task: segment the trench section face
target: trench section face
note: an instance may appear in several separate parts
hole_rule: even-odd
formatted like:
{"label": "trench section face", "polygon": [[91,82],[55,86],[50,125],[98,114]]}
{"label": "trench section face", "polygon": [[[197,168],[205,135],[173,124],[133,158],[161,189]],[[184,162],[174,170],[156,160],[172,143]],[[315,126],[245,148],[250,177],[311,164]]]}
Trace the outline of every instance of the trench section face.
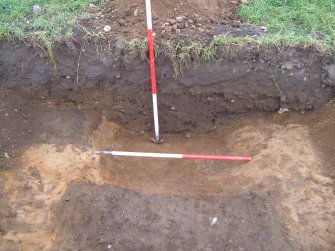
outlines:
{"label": "trench section face", "polygon": [[[246,60],[228,60],[220,59],[216,62],[189,66],[182,76],[174,77],[170,61],[161,59],[158,63],[160,93],[159,98],[162,130],[167,142],[158,148],[147,140],[152,129],[150,89],[147,64],[134,55],[99,53],[88,47],[81,56],[58,51],[58,68],[54,69],[48,65],[43,53],[34,47],[19,47],[9,53],[10,46],[3,44],[1,48],[1,91],[3,99],[1,105],[1,147],[9,155],[1,157],[1,165],[5,164],[1,177],[2,181],[0,215],[9,220],[2,221],[0,250],[58,250],[62,249],[105,250],[111,247],[121,250],[134,249],[156,250],[166,246],[168,250],[181,246],[187,249],[217,249],[221,247],[244,250],[259,248],[285,250],[330,250],[335,246],[333,178],[324,173],[324,159],[332,163],[334,112],[334,104],[330,103],[316,113],[321,116],[289,114],[273,114],[226,118],[233,114],[255,111],[274,111],[281,107],[303,111],[320,106],[333,97],[332,61],[294,51],[294,60],[281,60],[275,68],[270,63],[274,55],[266,52],[249,52]],[[247,163],[215,162],[118,158],[94,155],[93,150],[119,150],[188,153],[252,155],[254,161]],[[318,143],[313,134],[319,135],[319,127],[325,129],[321,139],[328,144]],[[212,225],[215,216],[219,220]],[[323,156],[318,149],[328,154]]]}
{"label": "trench section face", "polygon": [[[261,246],[265,249],[307,250],[330,249],[334,245],[333,218],[335,200],[332,188],[334,180],[323,174],[322,156],[315,150],[308,126],[299,123],[292,118],[278,114],[268,117],[259,115],[241,118],[213,132],[204,134],[191,133],[187,135],[171,134],[159,148],[148,140],[148,136],[131,133],[103,117],[98,119],[95,111],[80,111],[76,108],[52,107],[41,107],[36,130],[43,134],[46,129],[49,136],[42,135],[22,153],[19,167],[10,169],[1,174],[9,199],[10,209],[14,212],[11,225],[7,227],[1,242],[4,247],[16,247],[23,249],[58,250],[63,249],[106,250],[110,245],[117,249],[156,249],[161,247],[172,248],[182,245],[186,249],[217,248],[221,247],[244,248]],[[219,162],[211,161],[155,160],[100,156],[93,154],[93,150],[107,149],[145,151],[253,155],[253,161],[246,163]],[[331,104],[324,113],[325,117],[314,123],[322,124],[335,108]],[[218,220],[214,225],[210,224],[215,216]]]}
{"label": "trench section face", "polygon": [[[158,95],[162,132],[178,132],[198,129],[204,131],[221,124],[227,115],[258,111],[264,112],[277,110],[283,108],[304,112],[321,106],[334,97],[335,75],[334,59],[330,56],[323,56],[312,50],[295,48],[273,48],[267,49],[245,48],[235,52],[231,56],[221,55],[216,61],[209,63],[189,62],[182,74],[176,76],[170,61],[164,58],[157,58],[157,69],[159,90]],[[21,93],[23,98],[49,99],[59,102],[71,102],[82,107],[95,107],[106,110],[106,118],[130,129],[140,131],[152,128],[151,121],[151,104],[149,70],[147,60],[142,60],[135,54],[131,54],[123,49],[115,42],[97,47],[83,44],[74,51],[62,46],[55,52],[57,64],[56,69],[51,66],[40,48],[21,45],[14,48],[3,42],[0,47],[1,84]]]}

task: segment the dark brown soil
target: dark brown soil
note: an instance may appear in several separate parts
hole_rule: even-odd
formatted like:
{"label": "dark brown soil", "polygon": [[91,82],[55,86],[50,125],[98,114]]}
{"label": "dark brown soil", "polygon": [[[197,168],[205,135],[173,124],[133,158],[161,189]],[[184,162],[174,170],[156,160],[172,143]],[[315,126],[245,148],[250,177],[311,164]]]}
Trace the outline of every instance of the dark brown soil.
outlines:
{"label": "dark brown soil", "polygon": [[[335,210],[334,181],[335,149],[334,58],[309,48],[266,47],[260,48],[232,46],[230,51],[220,51],[215,61],[203,63],[189,60],[182,74],[176,75],[170,58],[163,57],[157,58],[158,95],[161,132],[166,141],[163,145],[154,145],[149,139],[152,134],[152,109],[147,59],[125,49],[120,41],[132,37],[145,37],[144,1],[128,1],[114,0],[106,3],[102,11],[91,9],[96,17],[82,21],[79,36],[75,41],[55,48],[57,68],[53,67],[40,47],[28,43],[22,44],[0,42],[0,251],[29,250],[39,251],[50,250],[249,250],[335,250]],[[165,1],[153,0],[154,26],[157,39],[169,39],[177,34],[170,32],[162,32],[162,24],[171,19],[181,16],[190,23],[197,19],[198,24],[181,29],[177,39],[187,37],[208,41],[215,34],[230,33],[234,35],[246,34],[259,36],[265,31],[245,24],[236,14],[238,2],[225,0]],[[248,163],[207,161],[194,161],[127,158],[95,155],[94,150],[111,150],[242,155],[251,155],[254,159]],[[109,42],[87,43],[89,32],[109,38]],[[104,25],[111,25],[111,32],[103,32]],[[283,114],[277,113],[280,108],[289,110]]]}
{"label": "dark brown soil", "polygon": [[[332,250],[335,244],[334,217],[335,209],[333,155],[335,145],[334,134],[335,117],[333,102],[309,114],[253,114],[227,121],[225,125],[210,133],[164,134],[166,141],[163,145],[152,144],[147,133],[141,136],[120,128],[114,123],[101,116],[99,111],[81,107],[68,102],[55,104],[50,102],[30,103],[10,90],[5,89],[2,112],[7,113],[5,125],[12,129],[2,134],[1,142],[8,142],[2,146],[14,145],[15,153],[9,160],[3,158],[6,169],[2,169],[0,209],[2,232],[0,250],[158,250],[169,250],[179,248],[183,250],[219,250],[223,248],[235,250]],[[92,150],[102,150],[106,149],[186,153],[204,153],[253,155],[253,162],[243,164],[239,163],[142,159],[103,157],[92,154]],[[20,114],[30,112],[30,117],[10,116],[14,106]],[[22,136],[19,140],[14,137],[23,130],[34,137]],[[217,222],[211,226],[212,217],[217,217]]]}
{"label": "dark brown soil", "polygon": [[[97,186],[91,183],[81,183],[75,182],[70,185],[56,213],[58,230],[59,234],[51,250],[168,250],[296,250],[300,247],[294,241],[290,241],[285,230],[285,224],[277,214],[276,207],[276,202],[271,192],[255,188],[250,192],[236,196],[217,197],[211,201],[180,198],[166,195],[154,195],[150,196],[126,190],[110,185]],[[215,224],[211,221],[216,217]],[[84,214],[73,212],[86,212]]]}
{"label": "dark brown soil", "polygon": [[[229,116],[249,112],[262,112],[275,111],[284,108],[304,113],[320,107],[333,98],[335,82],[324,66],[331,65],[332,59],[319,54],[313,50],[302,50],[298,48],[270,48],[266,49],[245,48],[235,52],[235,56],[222,55],[215,61],[207,63],[190,62],[183,74],[176,77],[170,60],[162,57],[157,61],[158,97],[162,132],[209,131],[223,124]],[[41,49],[24,45],[16,49],[9,44],[1,44],[0,63],[2,67],[0,78],[4,86],[13,89],[25,99],[56,104],[65,103],[79,107],[94,107],[105,111],[105,116],[130,130],[139,132],[152,130],[152,110],[148,61],[119,47],[117,41],[112,44],[102,44],[98,47],[82,44],[78,51],[72,51],[63,47],[56,50],[57,70],[50,66]]]}
{"label": "dark brown soil", "polygon": [[[153,20],[153,28],[156,32],[156,36],[163,39],[169,39],[176,36],[183,37],[189,37],[193,39],[209,39],[215,33],[217,34],[221,27],[236,29],[242,25],[242,19],[236,15],[239,5],[239,1],[221,0],[190,0],[184,1],[174,0],[170,1],[152,0]],[[81,24],[86,29],[79,29],[82,31],[88,30],[90,31],[101,32],[105,25],[110,25],[113,29],[109,32],[103,32],[105,36],[115,37],[119,36],[124,37],[146,37],[146,25],[145,2],[138,0],[131,1],[113,0],[104,4],[101,11],[93,8],[91,11],[97,16],[90,19],[83,20]],[[166,31],[163,27],[168,20],[175,19],[182,16],[187,24],[187,28],[183,23],[180,34],[176,34],[176,31]]]}

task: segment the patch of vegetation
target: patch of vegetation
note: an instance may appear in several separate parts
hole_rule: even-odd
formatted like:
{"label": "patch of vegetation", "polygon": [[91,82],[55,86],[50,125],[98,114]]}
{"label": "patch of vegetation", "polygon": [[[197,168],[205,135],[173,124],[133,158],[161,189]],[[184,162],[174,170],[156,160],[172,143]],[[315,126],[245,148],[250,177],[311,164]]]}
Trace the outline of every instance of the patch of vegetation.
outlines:
{"label": "patch of vegetation", "polygon": [[[0,0],[0,39],[24,39],[48,41],[53,43],[70,37],[73,35],[73,29],[79,18],[89,15],[84,11],[87,10],[90,2],[99,6],[105,1],[103,0],[51,0]],[[39,15],[34,15],[33,11],[33,7],[36,3],[41,7],[41,11]]]}
{"label": "patch of vegetation", "polygon": [[266,26],[268,30],[267,34],[260,39],[274,44],[282,41],[291,45],[312,45],[321,50],[328,51],[335,51],[335,0],[251,0],[249,4],[242,6],[239,12],[241,16],[245,17],[248,22],[254,24],[262,26]]}
{"label": "patch of vegetation", "polygon": [[[221,55],[227,54],[232,55],[232,53],[237,53],[238,50],[242,51],[243,47],[252,45],[257,47],[264,45],[265,41],[263,42],[254,39],[250,37],[236,37],[225,35],[215,36],[210,43],[204,43],[199,41],[185,40],[177,41],[173,39],[156,43],[155,52],[156,57],[163,56],[169,58],[172,63],[175,75],[180,75],[191,63],[206,62],[216,60]],[[124,48],[130,52],[137,54],[143,59],[147,59],[148,44],[146,39],[134,38],[125,42]]]}

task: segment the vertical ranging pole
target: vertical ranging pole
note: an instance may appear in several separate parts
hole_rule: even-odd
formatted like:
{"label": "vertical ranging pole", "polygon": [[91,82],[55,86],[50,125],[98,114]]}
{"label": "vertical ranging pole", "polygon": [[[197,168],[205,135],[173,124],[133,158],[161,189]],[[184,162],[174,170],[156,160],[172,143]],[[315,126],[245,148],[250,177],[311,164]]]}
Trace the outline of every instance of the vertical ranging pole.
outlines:
{"label": "vertical ranging pole", "polygon": [[151,0],[145,0],[146,2],[147,27],[147,31],[149,47],[150,63],[151,80],[152,90],[153,109],[154,117],[154,121],[155,137],[156,143],[160,141],[159,129],[158,114],[157,93],[156,73],[155,68],[155,62],[154,47],[153,34],[152,23],[151,4]]}

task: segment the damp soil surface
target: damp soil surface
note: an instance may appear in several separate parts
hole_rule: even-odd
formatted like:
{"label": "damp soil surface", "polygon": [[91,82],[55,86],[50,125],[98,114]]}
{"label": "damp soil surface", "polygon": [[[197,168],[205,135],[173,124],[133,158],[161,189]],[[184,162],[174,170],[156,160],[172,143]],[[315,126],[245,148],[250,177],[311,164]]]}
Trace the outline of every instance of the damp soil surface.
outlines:
{"label": "damp soil surface", "polygon": [[[95,107],[83,107],[72,102],[53,102],[47,99],[27,99],[11,89],[1,88],[0,124],[1,132],[0,240],[0,250],[198,250],[333,250],[335,246],[335,198],[334,194],[335,106],[333,101],[314,111],[305,113],[251,113],[229,119],[216,128],[207,132],[189,131],[181,133],[166,132],[162,135],[166,142],[159,146],[149,141],[150,133],[122,128],[118,122],[106,118],[106,113]],[[251,155],[253,160],[245,163],[190,160],[171,160],[126,158],[95,155],[93,151],[107,149],[134,151],[245,155]]]}

